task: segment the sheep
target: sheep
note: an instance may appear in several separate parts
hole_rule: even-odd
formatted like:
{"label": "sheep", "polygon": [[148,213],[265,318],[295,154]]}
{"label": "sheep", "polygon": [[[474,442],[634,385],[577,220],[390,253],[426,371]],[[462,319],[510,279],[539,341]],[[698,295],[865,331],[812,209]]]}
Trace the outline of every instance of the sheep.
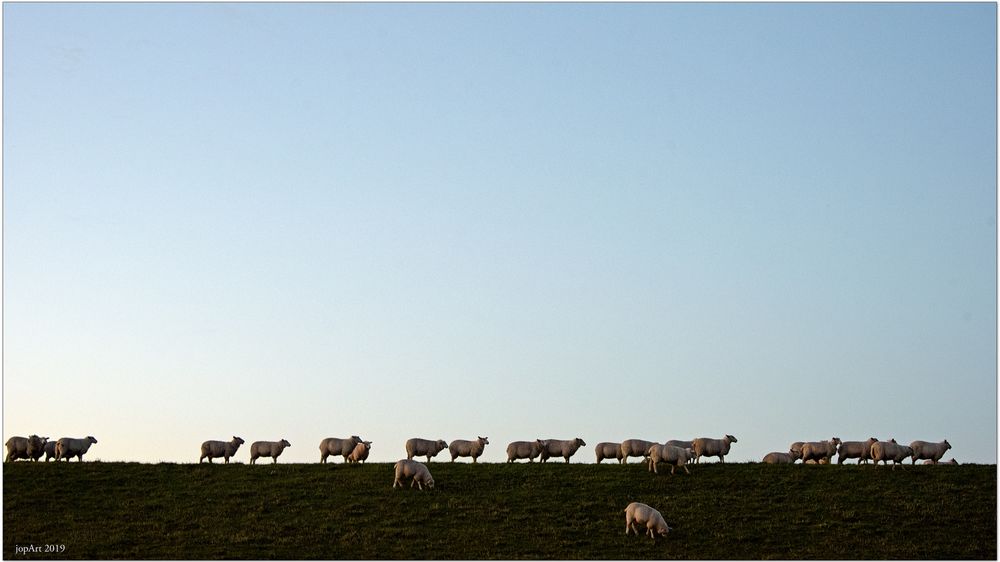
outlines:
{"label": "sheep", "polygon": [[345,462],[358,443],[363,441],[358,435],[354,435],[349,438],[334,438],[332,437],[323,439],[320,444],[319,449],[321,453],[321,463],[327,463],[328,456],[333,455],[340,455],[344,458]]}
{"label": "sheep", "polygon": [[621,443],[607,442],[597,443],[595,449],[596,461],[599,465],[604,459],[616,458],[620,464],[624,461],[622,453]]}
{"label": "sheep", "polygon": [[55,458],[56,452],[56,441],[47,441],[44,445],[45,462],[47,462],[51,459]]}
{"label": "sheep", "polygon": [[519,441],[511,442],[506,449],[507,455],[507,462],[511,463],[518,459],[528,458],[529,462],[533,462],[535,457],[540,456],[542,449],[542,443],[538,440],[533,441]]}
{"label": "sheep", "polygon": [[828,441],[822,442],[807,442],[802,445],[801,452],[801,457],[804,463],[813,460],[821,464],[829,464],[831,458],[837,452],[837,448],[841,443],[841,439],[834,437]]}
{"label": "sheep", "polygon": [[909,446],[912,449],[911,464],[915,464],[917,459],[929,459],[936,462],[942,458],[946,451],[952,447],[946,439],[939,443],[935,443],[917,440],[912,442]]}
{"label": "sheep", "polygon": [[838,465],[843,464],[844,461],[851,458],[858,458],[858,464],[867,463],[870,458],[870,454],[871,446],[879,439],[872,437],[864,442],[858,442],[852,441],[842,442],[838,448]]}
{"label": "sheep", "polygon": [[799,458],[801,458],[801,451],[802,447],[804,444],[804,442],[795,442],[790,445],[789,450],[791,452],[798,452],[799,454]]}
{"label": "sheep", "polygon": [[359,463],[364,462],[368,457],[370,452],[372,441],[364,441],[357,444],[347,459],[349,463]]}
{"label": "sheep", "polygon": [[403,486],[403,479],[412,477],[411,489],[415,483],[421,491],[424,483],[433,490],[434,486],[434,480],[429,471],[426,465],[409,459],[401,459],[394,464],[395,473],[393,489]]}
{"label": "sheep", "polygon": [[649,470],[658,474],[657,463],[664,462],[671,465],[671,475],[675,474],[676,467],[683,467],[686,473],[690,474],[686,464],[689,459],[693,458],[693,451],[689,448],[682,448],[665,444],[664,445],[654,444],[648,449],[647,454],[649,458]]}
{"label": "sheep", "polygon": [[58,461],[64,458],[69,462],[72,457],[76,456],[79,462],[82,462],[82,457],[89,449],[91,445],[98,442],[92,435],[85,438],[60,438],[57,442],[55,450],[55,459]]}
{"label": "sheep", "polygon": [[879,441],[873,444],[871,450],[871,457],[877,467],[880,461],[887,465],[889,460],[893,461],[893,470],[898,463],[902,468],[902,463],[905,458],[913,454],[913,450],[908,446],[899,445],[893,438],[890,442],[885,442]]}
{"label": "sheep", "polygon": [[406,441],[405,446],[408,460],[412,460],[414,456],[427,456],[427,463],[442,450],[448,448],[448,444],[443,440],[436,441],[418,438],[412,438]]}
{"label": "sheep", "polygon": [[[692,452],[694,447],[693,440],[689,441],[679,440],[668,440],[665,444],[674,446],[679,447],[683,449],[692,449]],[[694,457],[692,456],[687,463],[693,463]]]}
{"label": "sheep", "polygon": [[942,461],[936,462],[932,459],[924,460],[922,464],[943,465],[956,465],[959,463],[953,458],[948,461]]}
{"label": "sheep", "polygon": [[290,443],[287,440],[283,439],[277,442],[263,441],[254,442],[251,446],[250,453],[251,455],[250,464],[255,464],[258,457],[272,457],[273,463],[277,463],[277,458],[283,452],[284,448],[289,447]]}
{"label": "sheep", "polygon": [[762,461],[763,463],[772,464],[792,464],[801,457],[801,451],[790,450],[788,453],[776,452],[772,452],[765,455]]}
{"label": "sheep", "polygon": [[454,440],[448,447],[451,458],[451,462],[454,462],[457,457],[462,457],[471,456],[473,464],[477,462],[477,458],[483,453],[486,444],[490,444],[487,437],[478,436],[477,440],[473,441],[465,440]]}
{"label": "sheep", "polygon": [[659,511],[641,502],[633,502],[628,505],[624,511],[626,515],[626,535],[628,535],[630,530],[638,536],[638,532],[635,526],[637,522],[640,525],[645,525],[647,530],[646,534],[652,538],[655,544],[656,534],[666,536],[668,532],[672,530],[667,524]]}
{"label": "sheep", "polygon": [[37,461],[44,452],[44,447],[49,437],[41,437],[33,434],[28,437],[15,436],[8,439],[6,445],[8,452],[4,462],[9,462],[20,459],[27,459],[33,461]]}
{"label": "sheep", "polygon": [[571,440],[560,440],[554,439],[544,440],[540,440],[542,447],[540,462],[546,462],[551,456],[560,456],[564,458],[566,463],[569,463],[569,459],[574,455],[581,446],[586,446],[586,443],[580,438],[575,438]]}
{"label": "sheep", "polygon": [[731,443],[738,442],[735,437],[727,434],[723,439],[698,438],[693,441],[693,448],[695,455],[695,462],[700,463],[701,456],[719,456],[720,462],[724,462],[724,456],[730,452]]}
{"label": "sheep", "polygon": [[627,439],[621,443],[622,464],[627,464],[628,458],[631,457],[644,457],[644,461],[647,458],[646,453],[652,445],[657,444],[657,443],[640,439]]}
{"label": "sheep", "polygon": [[213,458],[222,457],[228,465],[230,457],[234,456],[239,447],[246,442],[240,437],[234,436],[231,442],[217,441],[211,440],[203,442],[201,446],[201,455],[199,458],[199,464],[202,464],[203,459],[208,458],[210,465]]}

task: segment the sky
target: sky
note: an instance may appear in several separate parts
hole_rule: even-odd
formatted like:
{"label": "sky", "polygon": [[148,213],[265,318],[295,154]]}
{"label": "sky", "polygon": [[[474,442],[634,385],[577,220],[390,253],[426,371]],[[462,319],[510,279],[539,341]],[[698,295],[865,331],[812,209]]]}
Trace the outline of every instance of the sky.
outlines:
{"label": "sky", "polygon": [[280,462],[317,462],[322,438],[358,435],[372,442],[371,462],[402,459],[406,438],[490,439],[481,461],[503,462],[509,441],[581,437],[586,443],[572,462],[593,462],[597,442],[737,436],[727,461],[755,461],[798,440],[949,440],[958,462],[997,462],[997,4],[763,4],[88,4],[7,2],[3,9],[3,435],[96,436],[86,460],[196,463],[203,440],[245,439],[235,460],[247,462],[252,441],[288,439]]}

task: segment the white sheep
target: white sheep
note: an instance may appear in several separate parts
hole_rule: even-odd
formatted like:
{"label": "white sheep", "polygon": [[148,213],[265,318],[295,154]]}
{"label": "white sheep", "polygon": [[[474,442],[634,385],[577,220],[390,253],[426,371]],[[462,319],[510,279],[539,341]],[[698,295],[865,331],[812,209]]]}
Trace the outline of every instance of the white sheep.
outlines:
{"label": "white sheep", "polygon": [[251,457],[250,464],[254,464],[259,457],[271,457],[274,464],[285,448],[291,445],[286,439],[282,439],[276,442],[266,441],[259,441],[252,443],[250,451]]}
{"label": "white sheep", "polygon": [[231,442],[211,440],[203,442],[201,446],[201,455],[199,459],[199,465],[206,457],[211,464],[213,458],[223,457],[227,465],[231,457],[233,457],[239,448],[245,442],[241,437],[234,436]]}
{"label": "white sheep", "polygon": [[342,456],[345,462],[358,443],[363,442],[359,436],[355,435],[348,438],[334,438],[332,437],[323,439],[319,445],[319,449],[321,453],[321,463],[327,463],[328,456],[333,455],[338,455]]}
{"label": "white sheep", "polygon": [[367,460],[370,452],[372,441],[364,441],[357,444],[347,459],[349,463],[362,463]]}
{"label": "white sheep", "polygon": [[623,462],[621,443],[609,442],[603,442],[597,444],[595,448],[596,461],[599,465],[604,459],[617,459],[619,463]]}
{"label": "white sheep", "polygon": [[871,446],[879,439],[872,437],[865,442],[855,441],[850,441],[842,442],[838,448],[838,465],[842,464],[845,460],[853,458],[859,459],[858,464],[866,463],[871,459],[870,454]]}
{"label": "white sheep", "polygon": [[801,451],[795,451],[791,450],[787,453],[777,452],[772,452],[765,455],[762,461],[763,463],[772,464],[794,464],[801,456]]}
{"label": "white sheep", "polygon": [[569,463],[569,459],[574,455],[581,446],[586,446],[586,443],[580,438],[575,438],[571,440],[560,440],[556,439],[540,440],[542,447],[540,462],[545,462],[551,457],[563,457],[566,463]]}
{"label": "white sheep", "polygon": [[804,444],[804,442],[795,442],[790,445],[789,450],[791,452],[798,452],[799,454],[799,458],[801,458],[801,451],[802,447]]}
{"label": "white sheep", "polygon": [[834,437],[827,441],[807,442],[802,445],[801,452],[801,457],[804,463],[811,461],[815,461],[821,464],[829,464],[832,457],[837,451],[837,447],[841,444],[841,439]]}
{"label": "white sheep", "polygon": [[941,465],[955,465],[960,464],[953,458],[947,461],[942,461],[936,462],[931,459],[924,460],[922,464]]}
{"label": "white sheep", "polygon": [[941,459],[947,450],[951,449],[951,445],[945,440],[939,443],[928,442],[918,440],[913,442],[909,445],[912,450],[911,464],[916,464],[916,461],[922,459],[929,459],[936,463]]}
{"label": "white sheep", "polygon": [[533,441],[519,441],[511,442],[506,449],[507,455],[507,462],[511,463],[518,459],[523,459],[527,458],[529,462],[533,462],[535,458],[541,454],[542,448],[542,443],[538,440]]}
{"label": "white sheep", "polygon": [[720,439],[704,438],[698,438],[693,441],[693,448],[695,455],[695,462],[700,463],[701,456],[719,456],[720,462],[724,462],[724,456],[728,454],[732,443],[737,442],[735,437],[727,434],[724,438]]}
{"label": "white sheep", "polygon": [[412,460],[414,456],[426,456],[428,462],[442,450],[448,448],[448,444],[443,440],[431,440],[419,438],[412,438],[407,440],[405,444],[408,460]]}
{"label": "white sheep", "polygon": [[56,449],[57,441],[47,441],[44,445],[45,462],[47,462],[55,457],[56,453]]}
{"label": "white sheep", "polygon": [[448,448],[451,456],[451,462],[454,462],[457,457],[471,457],[473,463],[477,463],[477,459],[483,452],[485,447],[489,442],[487,437],[478,436],[477,440],[473,441],[459,439],[452,441]]}
{"label": "white sheep", "polygon": [[664,462],[671,465],[671,475],[675,474],[675,469],[682,466],[687,474],[690,474],[686,464],[693,456],[693,450],[689,448],[682,448],[671,445],[663,444],[665,445],[654,444],[648,449],[647,454],[649,458],[649,470],[658,473],[657,463]]}
{"label": "white sheep", "polygon": [[41,437],[33,434],[28,437],[15,436],[8,439],[6,446],[8,452],[4,462],[9,462],[20,459],[27,459],[33,461],[37,461],[43,453],[48,437]]}
{"label": "white sheep", "polygon": [[651,446],[658,443],[640,439],[627,439],[621,443],[621,447],[622,463],[627,465],[628,457],[643,457],[645,461],[648,457],[646,456],[647,452]]}
{"label": "white sheep", "polygon": [[893,439],[888,442],[879,441],[873,444],[871,450],[871,456],[876,467],[880,461],[887,465],[889,460],[893,461],[893,469],[899,464],[902,468],[902,463],[905,458],[912,455],[913,451],[909,446],[904,446],[900,445]]}
{"label": "white sheep", "polygon": [[91,445],[98,442],[92,435],[85,438],[60,438],[57,442],[55,450],[55,457],[56,461],[60,460],[64,458],[69,462],[72,457],[76,456],[79,462],[82,462],[82,457],[89,449]]}
{"label": "white sheep", "polygon": [[636,525],[645,526],[647,530],[645,534],[651,537],[655,543],[656,535],[666,536],[668,532],[672,530],[667,524],[659,511],[641,502],[633,502],[628,505],[624,511],[626,516],[626,535],[628,535],[630,530],[638,536]]}
{"label": "white sheep", "polygon": [[434,480],[429,471],[426,465],[409,459],[401,459],[394,464],[395,474],[393,488],[403,487],[403,479],[412,478],[411,485],[411,489],[415,483],[421,491],[425,483],[430,488],[434,489]]}

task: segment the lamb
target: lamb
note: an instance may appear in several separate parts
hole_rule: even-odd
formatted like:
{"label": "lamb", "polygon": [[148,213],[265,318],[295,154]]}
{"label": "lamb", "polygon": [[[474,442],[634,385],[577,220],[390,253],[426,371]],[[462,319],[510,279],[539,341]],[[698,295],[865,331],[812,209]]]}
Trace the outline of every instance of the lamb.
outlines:
{"label": "lamb", "polygon": [[873,444],[871,450],[871,456],[876,467],[880,461],[887,465],[889,460],[893,460],[893,470],[898,463],[901,467],[904,459],[913,454],[913,450],[908,446],[899,445],[893,438],[890,442],[885,442],[879,441]]}
{"label": "lamb", "polygon": [[349,463],[363,463],[368,457],[370,452],[372,441],[364,441],[357,444],[347,459]]}
{"label": "lamb", "polygon": [[436,441],[418,438],[412,438],[406,441],[405,446],[407,452],[408,460],[412,460],[414,456],[427,456],[427,463],[442,450],[448,448],[448,444],[443,440]]}
{"label": "lamb", "polygon": [[621,443],[622,464],[627,464],[628,458],[631,457],[646,457],[647,452],[651,446],[658,443],[639,439],[627,439]]}
{"label": "lamb", "polygon": [[560,456],[564,458],[566,463],[569,463],[570,457],[574,455],[581,446],[586,446],[586,443],[580,438],[576,438],[571,440],[560,440],[554,439],[544,440],[540,440],[542,447],[540,462],[546,462],[551,456]]}
{"label": "lamb", "polygon": [[776,452],[767,453],[761,462],[769,464],[792,464],[801,457],[801,451],[790,450],[788,453]]}
{"label": "lamb", "polygon": [[912,449],[911,464],[915,464],[917,459],[930,459],[935,463],[940,460],[948,449],[951,449],[951,445],[945,440],[939,443],[935,443],[917,440],[910,443],[910,448]]}
{"label": "lamb", "polygon": [[595,449],[596,461],[599,465],[604,459],[616,458],[620,464],[624,461],[622,453],[621,443],[607,442],[597,443]]}
{"label": "lamb", "polygon": [[821,464],[829,464],[832,457],[837,451],[837,447],[841,444],[841,439],[834,437],[825,442],[807,442],[802,445],[801,452],[801,457],[804,463],[813,460]]}
{"label": "lamb", "polygon": [[64,458],[69,462],[72,457],[76,456],[79,462],[82,462],[82,457],[89,449],[91,445],[99,442],[92,436],[80,439],[74,438],[60,438],[57,442],[55,450],[55,459],[58,461]]}
{"label": "lamb", "polygon": [[222,457],[228,465],[230,457],[234,456],[239,447],[246,442],[241,437],[234,436],[231,442],[209,440],[201,444],[201,455],[199,458],[199,465],[206,457],[211,464],[213,458]]}
{"label": "lamb", "polygon": [[654,444],[648,449],[647,454],[649,458],[649,470],[658,473],[657,463],[664,462],[671,465],[671,475],[675,474],[676,467],[683,467],[686,473],[690,474],[686,464],[694,456],[692,449],[687,449],[665,444],[664,445]]}
{"label": "lamb", "polygon": [[626,515],[626,535],[628,535],[630,530],[638,536],[638,532],[635,526],[637,522],[640,525],[645,525],[647,530],[646,534],[650,536],[655,544],[656,534],[666,536],[668,532],[672,530],[667,524],[659,511],[641,502],[633,502],[628,505],[624,511]]}
{"label": "lamb", "polygon": [[[682,448],[683,449],[692,449],[692,452],[694,447],[693,440],[689,441],[679,440],[669,440],[666,444]],[[695,457],[692,456],[688,462],[693,463]]]}
{"label": "lamb", "polygon": [[509,444],[506,450],[508,458],[506,462],[511,463],[518,459],[528,458],[529,462],[533,462],[535,457],[540,456],[542,449],[542,443],[538,440],[533,441],[516,441]]}
{"label": "lamb", "polygon": [[942,461],[936,462],[931,459],[924,460],[922,464],[943,465],[956,465],[959,463],[953,458],[948,461]]}
{"label": "lamb", "polygon": [[47,441],[44,445],[45,462],[47,462],[51,459],[55,458],[56,452],[56,441]]}
{"label": "lamb", "polygon": [[448,446],[451,457],[451,462],[454,462],[457,457],[461,457],[472,456],[472,463],[476,463],[478,458],[483,452],[485,445],[489,444],[488,438],[480,436],[475,441],[463,440],[455,440]]}
{"label": "lamb", "polygon": [[395,474],[393,486],[394,490],[398,486],[403,487],[403,479],[412,478],[411,485],[411,489],[415,483],[421,491],[424,483],[433,490],[434,486],[434,480],[429,471],[426,465],[409,459],[401,459],[394,464]]}
{"label": "lamb", "polygon": [[723,439],[698,438],[693,441],[693,448],[695,455],[695,462],[700,463],[701,456],[719,456],[720,462],[724,462],[724,456],[730,452],[731,443],[738,442],[735,437],[727,434]]}
{"label": "lamb", "polygon": [[33,434],[28,437],[15,436],[8,439],[6,445],[8,452],[4,462],[9,462],[20,459],[27,459],[33,461],[37,461],[43,453],[48,437],[41,437]]}
{"label": "lamb", "polygon": [[319,448],[321,455],[321,463],[327,463],[327,457],[331,455],[340,455],[344,458],[345,462],[358,443],[363,442],[359,436],[354,435],[349,438],[326,438],[321,441]]}
{"label": "lamb", "polygon": [[850,441],[841,443],[838,449],[838,465],[842,464],[846,459],[855,458],[859,459],[858,464],[866,463],[871,459],[870,454],[871,446],[879,439],[872,437],[864,442],[860,442]]}
{"label": "lamb", "polygon": [[273,463],[277,463],[277,458],[283,452],[284,448],[288,447],[291,445],[287,440],[283,439],[277,442],[263,441],[259,441],[252,443],[250,452],[251,454],[250,464],[255,464],[258,457],[272,457]]}

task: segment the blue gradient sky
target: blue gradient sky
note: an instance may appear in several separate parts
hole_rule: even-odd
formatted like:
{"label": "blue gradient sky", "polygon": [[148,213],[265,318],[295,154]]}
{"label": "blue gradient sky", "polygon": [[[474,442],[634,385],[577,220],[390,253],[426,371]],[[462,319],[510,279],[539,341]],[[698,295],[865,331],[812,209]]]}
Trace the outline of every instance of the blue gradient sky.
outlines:
{"label": "blue gradient sky", "polygon": [[239,435],[249,442],[287,438],[283,462],[316,462],[321,438],[357,434],[374,442],[372,461],[398,460],[406,438],[491,438],[484,460],[500,461],[510,440],[582,437],[589,445],[573,460],[591,462],[597,441],[738,436],[729,460],[756,460],[799,439],[949,439],[959,462],[997,462],[996,4],[7,4],[3,5],[4,435],[97,436],[91,459],[196,462],[201,441]]}

